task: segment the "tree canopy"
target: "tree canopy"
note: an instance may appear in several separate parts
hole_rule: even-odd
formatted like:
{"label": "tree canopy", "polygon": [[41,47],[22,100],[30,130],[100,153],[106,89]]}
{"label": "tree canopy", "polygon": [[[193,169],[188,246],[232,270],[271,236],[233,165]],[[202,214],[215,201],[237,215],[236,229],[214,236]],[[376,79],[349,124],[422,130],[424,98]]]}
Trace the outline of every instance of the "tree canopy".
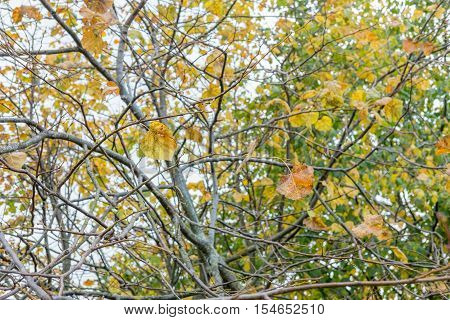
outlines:
{"label": "tree canopy", "polygon": [[0,298],[79,299],[162,299],[249,298],[318,299],[443,299],[449,297],[450,203],[448,106],[448,1],[419,0],[231,0],[19,0],[0,2]]}

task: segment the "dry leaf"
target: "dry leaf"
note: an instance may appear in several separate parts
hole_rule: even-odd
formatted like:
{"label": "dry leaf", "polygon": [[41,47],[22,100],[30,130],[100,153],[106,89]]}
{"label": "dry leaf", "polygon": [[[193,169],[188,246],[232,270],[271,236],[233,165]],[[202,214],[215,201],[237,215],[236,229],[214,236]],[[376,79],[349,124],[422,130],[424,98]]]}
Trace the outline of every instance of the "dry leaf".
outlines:
{"label": "dry leaf", "polygon": [[42,19],[42,15],[39,10],[35,7],[31,6],[27,6],[23,5],[24,6],[17,7],[13,9],[12,14],[12,22],[17,23],[21,22],[24,16],[29,18],[31,19],[38,20]]}
{"label": "dry leaf", "polygon": [[291,173],[282,177],[276,189],[278,193],[279,193],[285,196],[289,199],[295,200],[303,198],[310,194],[312,191],[314,176],[314,169],[310,166],[302,164],[295,164],[293,168]]}
{"label": "dry leaf", "polygon": [[112,6],[114,2],[114,0],[94,0],[96,1],[88,0],[84,0],[85,5],[91,10],[96,12],[99,13],[103,13],[112,9]]}
{"label": "dry leaf", "polygon": [[238,174],[242,169],[251,157],[259,142],[257,141],[259,140],[253,140],[249,145],[247,149],[247,154],[243,161],[241,163],[236,170],[235,174]]}
{"label": "dry leaf", "polygon": [[200,143],[202,142],[203,138],[201,133],[198,127],[193,126],[186,129],[186,139]]}
{"label": "dry leaf", "polygon": [[103,91],[103,95],[110,95],[108,94],[118,95],[120,94],[120,90],[116,83],[112,81],[108,81],[107,84],[106,88]]}
{"label": "dry leaf", "polygon": [[177,146],[176,142],[169,128],[164,124],[160,122],[151,122],[149,126],[148,132],[141,138],[140,143],[140,148],[144,155],[150,158],[157,160],[171,160],[176,150]]}
{"label": "dry leaf", "polygon": [[382,217],[378,215],[366,215],[364,219],[363,223],[360,224],[353,228],[352,227],[352,232],[359,238],[361,238],[372,235],[376,236],[380,240],[388,240],[390,237],[390,232],[384,227],[384,223]]}
{"label": "dry leaf", "polygon": [[408,53],[410,53],[414,52],[419,48],[418,43],[410,39],[405,39],[403,42],[403,50]]}
{"label": "dry leaf", "polygon": [[81,41],[84,48],[94,54],[100,54],[102,51],[106,46],[106,42],[103,40],[102,35],[103,31],[95,28],[91,26],[83,26],[82,30],[83,34]]}
{"label": "dry leaf", "polygon": [[325,231],[329,229],[328,227],[323,221],[320,217],[309,217],[305,219],[303,223],[306,227],[312,230],[319,231]]}
{"label": "dry leaf", "polygon": [[374,102],[374,106],[383,106],[391,102],[392,100],[392,98],[390,97],[384,97],[380,99],[379,99]]}
{"label": "dry leaf", "polygon": [[7,162],[9,166],[15,169],[21,169],[22,167],[25,163],[27,158],[27,154],[24,152],[13,152],[15,153],[10,153],[5,156],[4,158],[6,162]]}
{"label": "dry leaf", "polygon": [[87,281],[86,279],[83,283],[84,286],[92,286],[94,283],[94,281],[89,279]]}
{"label": "dry leaf", "polygon": [[446,154],[450,153],[450,135],[446,135],[436,143],[435,148],[436,146],[436,152],[435,150],[436,155]]}
{"label": "dry leaf", "polygon": [[423,51],[425,56],[427,56],[431,54],[433,52],[434,48],[434,44],[430,42],[425,42],[421,44],[421,47]]}

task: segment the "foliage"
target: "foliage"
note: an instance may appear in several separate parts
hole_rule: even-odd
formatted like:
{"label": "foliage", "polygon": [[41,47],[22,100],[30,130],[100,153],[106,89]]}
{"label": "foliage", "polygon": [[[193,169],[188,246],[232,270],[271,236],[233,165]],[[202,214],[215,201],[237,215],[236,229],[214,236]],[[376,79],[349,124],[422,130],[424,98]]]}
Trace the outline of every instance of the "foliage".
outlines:
{"label": "foliage", "polygon": [[[134,297],[185,298],[233,297],[309,299],[448,299],[450,234],[448,221],[450,209],[448,98],[448,1],[285,0],[223,1],[24,0],[0,3],[0,296],[20,298],[88,297],[113,299]],[[364,285],[334,285],[338,283],[364,281]]]}

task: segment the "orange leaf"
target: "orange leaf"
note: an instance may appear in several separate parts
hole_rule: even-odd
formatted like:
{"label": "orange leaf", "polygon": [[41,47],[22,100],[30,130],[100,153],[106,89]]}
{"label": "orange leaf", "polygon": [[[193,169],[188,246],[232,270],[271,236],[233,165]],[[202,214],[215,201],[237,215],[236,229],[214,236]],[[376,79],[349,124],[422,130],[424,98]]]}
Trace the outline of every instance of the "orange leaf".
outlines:
{"label": "orange leaf", "polygon": [[418,43],[410,39],[405,39],[403,42],[403,50],[408,53],[411,53],[417,50],[418,48]]}
{"label": "orange leaf", "polygon": [[450,153],[450,135],[446,135],[436,143],[436,152],[435,150],[436,155],[446,154]]}
{"label": "orange leaf", "polygon": [[117,87],[116,83],[112,81],[108,81],[107,84],[106,88],[103,90],[103,94],[106,95],[110,94],[117,95],[121,92],[120,91],[119,87]]}
{"label": "orange leaf", "polygon": [[424,42],[426,43],[422,43],[421,47],[423,51],[425,56],[427,56],[431,54],[433,52],[434,48],[434,47],[433,43],[429,42]]}
{"label": "orange leaf", "polygon": [[39,10],[35,7],[31,6],[27,6],[23,5],[24,6],[17,7],[13,9],[12,14],[12,22],[17,23],[21,22],[21,21],[24,16],[29,18],[31,19],[38,20],[42,19],[42,15]]}
{"label": "orange leaf", "polygon": [[89,279],[87,281],[86,279],[83,283],[84,286],[92,286],[94,283],[94,281]]}
{"label": "orange leaf", "polygon": [[302,164],[295,164],[290,174],[282,176],[276,190],[279,193],[285,196],[289,199],[296,200],[303,198],[310,194],[312,191],[314,176],[314,169],[310,166]]}

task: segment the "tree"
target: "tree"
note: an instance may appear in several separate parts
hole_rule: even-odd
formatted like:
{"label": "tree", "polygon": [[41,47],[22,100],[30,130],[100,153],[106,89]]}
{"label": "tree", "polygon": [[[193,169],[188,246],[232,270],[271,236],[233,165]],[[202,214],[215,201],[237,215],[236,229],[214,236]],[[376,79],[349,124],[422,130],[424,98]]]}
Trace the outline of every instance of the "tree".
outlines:
{"label": "tree", "polygon": [[171,1],[68,0],[64,1],[28,1],[0,3],[0,113],[0,280],[1,298],[132,298],[165,299],[196,298],[387,299],[448,298],[450,233],[448,219],[450,190],[448,156],[450,142],[447,105],[447,1],[280,0],[234,1],[189,0]]}

